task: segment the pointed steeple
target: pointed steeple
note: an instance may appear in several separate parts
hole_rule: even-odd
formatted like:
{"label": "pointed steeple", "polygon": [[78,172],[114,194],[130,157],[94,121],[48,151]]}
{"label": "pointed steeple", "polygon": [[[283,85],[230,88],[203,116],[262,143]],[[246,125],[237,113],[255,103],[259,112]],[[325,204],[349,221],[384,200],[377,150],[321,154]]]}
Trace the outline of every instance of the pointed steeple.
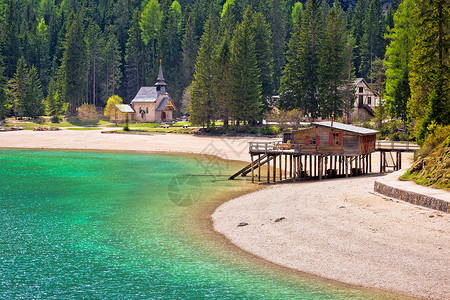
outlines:
{"label": "pointed steeple", "polygon": [[157,81],[155,85],[159,96],[160,93],[166,93],[165,86],[166,88],[166,85],[163,74],[162,67],[162,62],[160,59],[160,64],[158,76]]}

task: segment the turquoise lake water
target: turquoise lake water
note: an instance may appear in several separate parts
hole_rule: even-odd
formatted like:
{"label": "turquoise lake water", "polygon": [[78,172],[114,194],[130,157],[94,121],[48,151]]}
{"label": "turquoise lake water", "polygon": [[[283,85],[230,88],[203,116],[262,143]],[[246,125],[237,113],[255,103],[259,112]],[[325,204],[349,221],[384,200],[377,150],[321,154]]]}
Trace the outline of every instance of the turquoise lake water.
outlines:
{"label": "turquoise lake water", "polygon": [[242,182],[227,181],[227,176],[233,167],[221,161],[191,156],[100,152],[14,150],[0,150],[0,222],[0,299],[203,299],[372,299],[381,298],[363,291],[326,283],[314,283],[301,277],[286,275],[270,265],[256,264],[219,243],[211,230],[201,229],[199,234],[190,224],[195,224],[196,211],[215,194],[236,190]]}

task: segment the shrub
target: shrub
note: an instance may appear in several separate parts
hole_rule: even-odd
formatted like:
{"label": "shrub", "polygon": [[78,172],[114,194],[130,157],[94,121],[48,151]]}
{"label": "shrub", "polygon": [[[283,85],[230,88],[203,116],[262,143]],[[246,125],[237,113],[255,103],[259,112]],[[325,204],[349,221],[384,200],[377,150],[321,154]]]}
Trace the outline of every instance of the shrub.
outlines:
{"label": "shrub", "polygon": [[97,122],[98,122],[99,118],[95,105],[85,103],[77,109],[77,113],[78,119],[82,121],[91,125]]}
{"label": "shrub", "polygon": [[260,135],[277,135],[279,132],[279,128],[276,126],[269,126],[267,125],[263,127],[259,130]]}
{"label": "shrub", "polygon": [[51,123],[60,123],[61,121],[61,119],[59,115],[53,115],[51,118]]}

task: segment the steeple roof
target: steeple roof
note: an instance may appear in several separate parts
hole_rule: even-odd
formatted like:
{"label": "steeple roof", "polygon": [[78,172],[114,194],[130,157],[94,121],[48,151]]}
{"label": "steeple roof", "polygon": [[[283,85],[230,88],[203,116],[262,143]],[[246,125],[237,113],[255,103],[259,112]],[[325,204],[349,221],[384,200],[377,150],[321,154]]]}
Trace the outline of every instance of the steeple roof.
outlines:
{"label": "steeple roof", "polygon": [[162,63],[160,59],[160,64],[158,76],[157,81],[155,85],[158,86],[158,85],[162,85],[166,86],[165,80],[163,74],[162,67]]}

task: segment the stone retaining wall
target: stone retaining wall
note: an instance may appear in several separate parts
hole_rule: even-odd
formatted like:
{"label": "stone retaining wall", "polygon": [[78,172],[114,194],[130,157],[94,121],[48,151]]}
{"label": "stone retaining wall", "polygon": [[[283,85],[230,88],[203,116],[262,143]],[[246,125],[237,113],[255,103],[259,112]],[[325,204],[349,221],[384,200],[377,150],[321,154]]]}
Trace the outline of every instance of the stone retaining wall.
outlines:
{"label": "stone retaining wall", "polygon": [[378,181],[375,181],[374,188],[375,192],[394,198],[398,199],[417,205],[427,207],[433,209],[442,211],[450,214],[450,203],[443,200],[439,199],[429,196],[409,191],[404,190],[394,187]]}

